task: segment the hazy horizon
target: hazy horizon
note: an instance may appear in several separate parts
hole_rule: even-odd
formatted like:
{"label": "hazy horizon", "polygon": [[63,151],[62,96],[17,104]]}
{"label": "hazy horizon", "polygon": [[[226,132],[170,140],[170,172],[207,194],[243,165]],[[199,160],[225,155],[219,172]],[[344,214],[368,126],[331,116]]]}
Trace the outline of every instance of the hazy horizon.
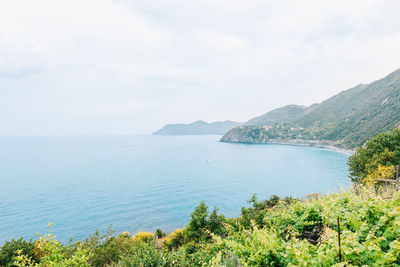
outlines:
{"label": "hazy horizon", "polygon": [[115,135],[148,134],[167,124],[192,122],[202,120],[209,122],[230,120],[242,122],[276,108],[290,104],[309,105],[320,102],[346,89],[382,78],[400,67],[400,1],[365,0],[325,2],[303,1],[211,1],[127,1],[123,0],[57,1],[44,0],[34,1],[21,0],[0,2],[0,135]]}

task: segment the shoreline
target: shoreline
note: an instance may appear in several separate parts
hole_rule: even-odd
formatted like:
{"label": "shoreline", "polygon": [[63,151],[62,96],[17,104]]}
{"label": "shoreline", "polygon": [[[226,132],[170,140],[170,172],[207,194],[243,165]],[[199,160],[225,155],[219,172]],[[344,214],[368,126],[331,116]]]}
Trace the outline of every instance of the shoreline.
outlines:
{"label": "shoreline", "polygon": [[296,142],[269,142],[266,144],[270,144],[289,145],[307,147],[311,147],[322,148],[331,150],[350,155],[354,154],[355,150],[348,149],[337,147],[333,145],[315,144],[306,143]]}
{"label": "shoreline", "polygon": [[281,145],[287,145],[294,146],[309,147],[322,148],[331,150],[345,154],[350,156],[351,155],[355,153],[355,150],[338,147],[332,144],[327,144],[319,143],[324,141],[295,141],[296,140],[289,141],[291,140],[283,141],[279,141],[257,142],[252,142],[230,141],[225,141],[219,140],[219,142],[235,144],[247,144],[266,145],[270,144]]}

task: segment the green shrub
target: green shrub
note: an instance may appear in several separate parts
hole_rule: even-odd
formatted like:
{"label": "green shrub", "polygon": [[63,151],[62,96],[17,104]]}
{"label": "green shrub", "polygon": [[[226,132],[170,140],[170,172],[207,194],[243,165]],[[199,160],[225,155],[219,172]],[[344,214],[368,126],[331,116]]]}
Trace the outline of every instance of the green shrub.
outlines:
{"label": "green shrub", "polygon": [[121,256],[125,254],[133,244],[138,242],[130,238],[121,235],[116,237],[109,237],[104,241],[99,243],[93,248],[93,252],[90,258],[90,262],[95,266],[103,266],[118,262],[120,260]]}
{"label": "green shrub", "polygon": [[226,220],[224,215],[218,215],[217,208],[214,207],[213,211],[209,215],[208,208],[202,200],[199,205],[191,215],[191,219],[188,224],[184,231],[186,239],[189,241],[199,241],[203,242],[211,239],[211,234],[222,235],[226,233],[225,224]]}
{"label": "green shrub", "polygon": [[148,241],[154,240],[155,237],[153,233],[149,232],[141,232],[137,233],[134,237],[133,235],[132,240],[137,241],[150,242]]}
{"label": "green shrub", "polygon": [[192,266],[184,263],[186,262],[183,250],[170,251],[165,248],[157,246],[154,240],[150,242],[137,242],[134,246],[130,246],[121,257],[118,263],[123,266],[187,266]]}
{"label": "green shrub", "polygon": [[156,238],[162,238],[166,236],[166,235],[161,229],[157,229],[155,235]]}
{"label": "green shrub", "polygon": [[176,229],[175,231],[167,235],[164,241],[165,246],[170,250],[178,248],[184,244],[185,242],[185,240],[184,231],[180,229]]}
{"label": "green shrub", "polygon": [[16,240],[12,239],[11,241],[6,241],[0,249],[0,266],[14,266],[13,263],[15,259],[15,257],[19,254],[16,252],[20,250],[20,255],[24,255],[28,257],[34,259],[33,254],[34,242],[30,241],[27,241],[22,238],[20,238]]}
{"label": "green shrub", "polygon": [[[389,166],[400,165],[400,129],[396,129],[386,133],[380,133],[375,137],[367,141],[365,145],[361,147],[359,147],[353,155],[349,157],[348,163],[351,180],[356,183],[364,183],[365,179],[368,175],[373,173],[377,170],[379,166]],[[381,178],[387,178],[386,176]]]}
{"label": "green shrub", "polygon": [[268,199],[258,203],[255,193],[248,201],[248,203],[253,205],[251,207],[247,208],[242,207],[241,214],[239,222],[245,229],[249,229],[253,227],[253,222],[259,227],[264,227],[264,221],[265,213],[270,209],[277,205],[281,202],[287,205],[297,201],[297,200],[290,197],[286,197],[281,201],[277,195],[273,195]]}

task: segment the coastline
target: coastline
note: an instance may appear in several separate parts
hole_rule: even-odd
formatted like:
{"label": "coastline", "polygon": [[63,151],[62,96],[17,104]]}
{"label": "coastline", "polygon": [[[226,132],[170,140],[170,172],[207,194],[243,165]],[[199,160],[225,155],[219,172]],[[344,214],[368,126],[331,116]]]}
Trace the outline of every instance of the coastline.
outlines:
{"label": "coastline", "polygon": [[276,142],[272,141],[274,142],[269,142],[266,144],[271,144],[290,145],[297,146],[310,147],[323,148],[332,150],[349,155],[350,155],[354,154],[355,150],[347,149],[335,146],[336,145],[322,144],[317,143],[297,142],[291,142],[287,141],[283,142]]}
{"label": "coastline", "polygon": [[266,142],[254,142],[232,141],[222,141],[222,138],[219,142],[229,143],[236,144],[255,144],[262,145],[262,144],[266,145],[270,144],[283,145],[300,146],[305,147],[309,147],[322,148],[331,150],[346,154],[350,156],[350,155],[354,154],[355,150],[343,148],[341,147],[335,146],[332,141],[310,140],[293,140],[279,141],[273,140]]}

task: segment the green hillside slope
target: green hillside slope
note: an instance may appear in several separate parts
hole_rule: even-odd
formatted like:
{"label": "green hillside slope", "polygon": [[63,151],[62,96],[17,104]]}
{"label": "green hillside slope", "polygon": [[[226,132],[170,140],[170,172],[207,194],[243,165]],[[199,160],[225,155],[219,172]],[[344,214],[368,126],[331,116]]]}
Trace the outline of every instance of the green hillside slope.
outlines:
{"label": "green hillside slope", "polygon": [[[313,105],[308,108],[305,108],[303,113],[295,119],[291,118],[272,127],[267,127],[258,123],[250,124],[240,127],[235,128],[225,134],[221,141],[228,142],[260,143],[288,141],[305,142],[315,142],[321,144],[325,144],[348,148],[353,148],[362,144],[368,139],[380,132],[387,131],[400,126],[400,68],[384,78],[366,85],[360,85],[340,93],[319,104]],[[248,121],[257,121],[256,118]]]}
{"label": "green hillside slope", "polygon": [[298,118],[303,115],[304,115],[307,110],[306,106],[293,105],[290,105],[275,109],[266,113],[262,115],[251,119],[243,125],[259,126],[272,125],[292,121]]}

